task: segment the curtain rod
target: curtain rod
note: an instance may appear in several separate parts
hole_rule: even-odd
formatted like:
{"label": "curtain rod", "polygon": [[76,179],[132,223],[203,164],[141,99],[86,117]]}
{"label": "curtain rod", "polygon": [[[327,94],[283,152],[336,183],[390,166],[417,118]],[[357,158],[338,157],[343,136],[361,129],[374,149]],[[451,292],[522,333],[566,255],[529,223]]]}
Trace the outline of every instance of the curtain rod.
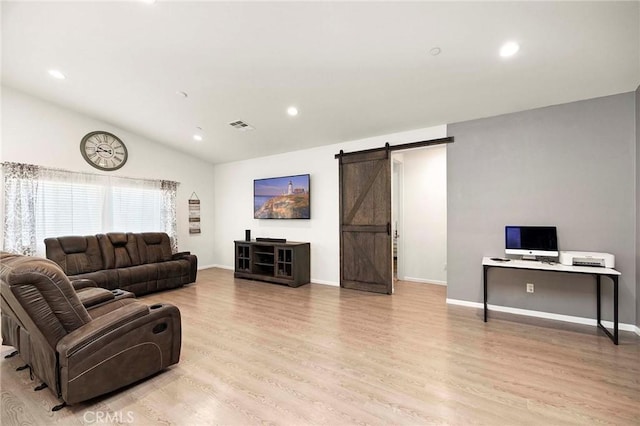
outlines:
{"label": "curtain rod", "polygon": [[121,179],[125,179],[141,181],[152,182],[163,181],[174,182],[179,186],[180,182],[163,179],[157,179],[139,178],[124,176],[118,176],[87,172],[73,171],[64,169],[56,168],[49,167],[26,163],[12,162],[3,162],[1,164],[2,166],[11,165],[17,165],[35,167],[43,170],[57,172],[62,172],[88,176],[97,176],[110,178],[113,177]]}

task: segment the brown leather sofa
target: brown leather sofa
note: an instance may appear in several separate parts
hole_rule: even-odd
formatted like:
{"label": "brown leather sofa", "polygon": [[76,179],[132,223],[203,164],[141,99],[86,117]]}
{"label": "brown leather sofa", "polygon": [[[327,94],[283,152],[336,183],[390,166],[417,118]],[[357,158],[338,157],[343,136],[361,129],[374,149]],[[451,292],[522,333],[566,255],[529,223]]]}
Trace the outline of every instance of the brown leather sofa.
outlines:
{"label": "brown leather sofa", "polygon": [[[58,397],[68,404],[74,404],[115,390],[148,377],[179,361],[181,342],[181,321],[179,309],[168,304],[146,305],[131,297],[116,297],[95,303],[87,310],[77,293],[93,288],[89,282],[78,282],[79,291],[75,289],[60,267],[50,260],[0,252],[1,313],[3,345],[13,346],[34,374]],[[108,290],[96,289],[105,295]]]}
{"label": "brown leather sofa", "polygon": [[137,295],[179,287],[196,281],[197,267],[197,257],[187,252],[172,254],[170,241],[167,233],[109,233],[93,236],[68,236],[45,239],[46,257],[56,262],[70,279],[90,279],[100,287],[111,290],[118,288],[129,291]]}

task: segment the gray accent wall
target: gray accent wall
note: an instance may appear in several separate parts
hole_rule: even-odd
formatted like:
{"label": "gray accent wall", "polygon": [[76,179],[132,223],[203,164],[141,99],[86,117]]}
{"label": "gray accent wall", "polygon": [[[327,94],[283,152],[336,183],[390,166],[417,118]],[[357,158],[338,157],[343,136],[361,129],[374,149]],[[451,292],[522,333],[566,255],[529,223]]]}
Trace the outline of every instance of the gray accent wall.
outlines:
{"label": "gray accent wall", "polygon": [[[482,256],[504,256],[504,225],[557,225],[560,250],[596,251],[614,253],[617,268],[622,274],[620,281],[620,322],[636,324],[636,207],[636,133],[635,112],[636,92],[622,94],[448,125],[448,134],[456,138],[447,151],[448,219],[448,298],[482,303]],[[596,317],[595,279],[589,276],[543,272],[494,269],[489,272],[489,303],[508,307],[590,318]],[[612,319],[610,282],[604,278],[603,319]],[[526,283],[535,283],[535,293],[525,293]]]}
{"label": "gray accent wall", "polygon": [[640,163],[640,87],[639,85],[635,92],[635,111],[636,133],[636,214],[636,326],[640,328],[640,169],[639,171]]}

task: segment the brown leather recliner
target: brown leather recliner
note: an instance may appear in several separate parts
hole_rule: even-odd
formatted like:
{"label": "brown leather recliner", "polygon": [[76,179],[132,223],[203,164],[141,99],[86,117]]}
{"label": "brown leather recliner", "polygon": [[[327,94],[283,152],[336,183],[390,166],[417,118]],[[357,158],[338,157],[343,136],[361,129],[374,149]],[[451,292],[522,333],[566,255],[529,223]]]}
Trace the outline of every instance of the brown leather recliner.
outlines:
{"label": "brown leather recliner", "polygon": [[15,347],[26,364],[30,366],[34,374],[67,404],[74,404],[115,390],[145,378],[179,361],[181,342],[181,322],[179,309],[169,304],[146,305],[132,298],[117,299],[111,303],[103,301],[98,308],[87,311],[70,281],[57,264],[49,260],[0,252],[0,276],[3,344]]}

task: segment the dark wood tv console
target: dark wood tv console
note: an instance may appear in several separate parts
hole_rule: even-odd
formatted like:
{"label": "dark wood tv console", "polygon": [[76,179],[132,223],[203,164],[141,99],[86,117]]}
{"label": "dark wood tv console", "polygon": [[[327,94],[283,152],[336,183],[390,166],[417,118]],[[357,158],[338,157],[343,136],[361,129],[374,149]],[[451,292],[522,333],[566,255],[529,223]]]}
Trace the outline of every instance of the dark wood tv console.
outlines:
{"label": "dark wood tv console", "polygon": [[235,268],[234,277],[258,280],[287,285],[291,287],[296,287],[310,282],[310,244],[303,242],[269,242],[236,240],[235,245]]}

